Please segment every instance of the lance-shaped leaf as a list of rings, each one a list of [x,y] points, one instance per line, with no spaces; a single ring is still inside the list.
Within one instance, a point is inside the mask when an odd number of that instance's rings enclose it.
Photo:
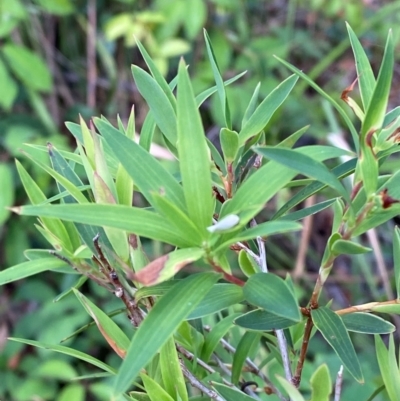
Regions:
[[[310,401],[329,401],[330,397],[329,397],[332,391],[332,386],[329,369],[326,364],[322,364],[324,365],[319,366],[317,370],[313,374],[310,380],[312,391],[312,396]]]
[[[127,262],[129,257],[129,245],[127,239],[127,235],[124,231],[117,229],[104,226],[104,230],[113,248],[116,253],[123,261]],[[95,171],[94,176],[94,191],[97,204],[116,204],[115,199],[113,195],[106,184],[100,176]]]
[[[275,55],[274,57],[281,63],[287,67],[288,69],[296,74],[304,80],[324,98],[331,104],[335,107],[343,119],[346,123],[351,133],[352,137],[356,150],[358,150],[359,144],[359,137],[357,132],[352,121],[345,110],[330,96],[309,77],[300,70],[294,66],[282,59]]]
[[[285,204],[279,209],[271,219],[272,220],[278,219],[285,214],[291,209],[312,195],[319,192],[327,186],[325,184],[318,181],[315,181],[305,187],[298,192]],[[343,178],[353,173],[355,169],[358,159],[354,158],[332,169],[332,173],[338,178]]]
[[[348,240],[339,239],[333,243],[331,250],[332,253],[336,255],[345,254],[361,254],[366,253],[371,251],[372,249]]]
[[[136,332],[132,340],[125,359],[119,369],[114,385],[114,395],[119,395],[127,390],[142,368],[146,366],[165,342],[169,339],[179,325],[185,318],[207,294],[221,276],[213,273],[201,273],[190,276],[179,283],[160,299],[151,310]]]
[[[361,98],[363,105],[363,110],[366,111],[370,103],[375,86],[375,77],[370,64],[367,56],[359,40],[352,29],[348,23],[346,23],[347,28],[356,64],[357,73]]]
[[[252,116],[256,109],[258,101],[260,88],[261,84],[259,81],[255,88],[249,103],[247,107],[243,116],[241,127],[243,128],[246,124],[250,117]]]
[[[176,100],[173,94],[170,86],[165,79],[158,69],[155,63],[150,56],[140,41],[136,37],[136,41],[138,48],[142,55],[144,60],[149,68],[150,72],[161,89],[163,90],[171,104],[174,110],[176,109]]]
[[[233,313],[224,318],[217,323],[213,328],[209,334],[205,337],[205,341],[201,353],[201,358],[206,362],[208,362],[215,349],[220,342],[224,335],[226,334],[233,324],[234,319],[240,315],[237,313]]]
[[[154,119],[161,131],[172,145],[176,146],[177,134],[177,124],[175,111],[167,95],[154,78],[142,69],[136,66],[132,66],[132,73],[138,89],[148,105],[152,113]]]
[[[290,382],[283,377],[277,375],[276,378],[280,384],[290,397],[291,401],[305,401],[304,397],[301,394],[297,388]]]
[[[102,227],[103,226],[118,228],[142,236],[171,244],[180,247],[191,246],[186,240],[172,231],[170,223],[162,216],[156,213],[144,209],[119,205],[111,205],[89,204],[81,205],[77,204],[75,205],[33,206],[13,207],[13,211],[22,215],[28,215],[50,217],[57,217],[64,220],[93,225]]]
[[[212,217],[214,205],[212,197],[212,186],[210,166],[211,162],[208,148],[199,112],[196,103],[186,67],[182,59],[179,66],[178,78],[177,101],[178,131],[178,141],[177,145],[179,156],[183,189],[189,216],[201,232],[206,232],[206,227],[210,225]]]
[[[265,310],[273,314],[292,320],[296,322],[301,320],[301,316],[298,304],[292,291],[283,279],[273,274],[258,273],[250,277],[243,288],[245,298],[248,302]]]
[[[344,365],[358,382],[363,383],[363,377],[359,361],[348,333],[344,324],[340,317],[337,314],[326,307],[319,307],[319,308],[311,311],[313,323],[336,353]]]
[[[118,160],[124,167],[146,199],[152,204],[152,193],[161,191],[165,197],[169,199],[181,209],[186,210],[186,207],[183,194],[183,189],[171,174],[152,156],[140,146],[128,138],[111,125],[101,120],[96,118],[95,123],[100,132],[114,153]]]
[[[232,244],[238,242],[246,241],[258,237],[267,237],[275,234],[279,234],[287,232],[297,231],[301,229],[302,225],[299,223],[291,221],[272,221],[268,222],[262,223],[254,227],[248,229],[236,235],[232,238],[222,244],[217,248],[216,252],[227,247]]]
[[[41,342],[17,338],[8,338],[8,340],[17,342],[25,344],[44,349],[50,350],[64,354],[84,361],[103,370],[108,373],[115,374],[115,369],[99,360],[90,355],[74,349],[65,346],[57,345]]]
[[[393,335],[390,335],[389,340],[389,346],[388,350],[379,335],[375,335],[375,343],[376,353],[381,374],[385,387],[391,401],[398,400],[400,396],[400,377],[398,364],[396,361],[396,354],[394,341],[393,339]]]
[[[218,312],[231,306],[235,305],[244,301],[243,289],[239,286],[232,284],[227,284],[223,283],[214,285],[210,292],[208,293],[206,298],[203,299],[188,317],[188,319],[195,319]]]
[[[177,250],[166,255],[161,256],[150,263],[131,277],[135,280],[139,282],[143,285],[148,286],[154,285],[167,280],[173,276],[188,264],[200,259],[205,253],[203,249],[199,248],[189,248],[185,249]]]
[[[379,317],[369,313],[359,313],[357,312],[341,316],[343,322],[348,330],[350,331],[369,334],[385,334],[390,333],[395,331],[395,326],[389,322]]]
[[[275,161],[270,161],[259,169],[243,182],[231,200],[225,204],[221,212],[221,218],[229,214],[236,214],[240,213],[241,220],[241,224],[245,224],[263,208],[266,202],[293,179],[296,173],[293,169]],[[338,157],[341,152],[340,149],[337,155],[333,155],[336,148],[330,147],[310,146],[306,146],[301,148],[296,149],[296,151],[309,156],[317,161],[321,161],[329,159],[333,157]],[[317,183],[317,189],[324,187],[324,184]],[[268,180],[268,185],[265,185],[266,179]],[[344,171],[347,171],[347,165]]]
[[[239,133],[239,144],[242,145],[250,138],[258,134],[266,125],[275,112],[287,97],[293,88],[298,79],[295,75],[292,75],[275,88],[262,102],[246,122]]]
[[[186,238],[188,242],[195,246],[201,246],[203,239],[198,229],[194,224],[189,218],[186,213],[162,195],[155,193],[153,196],[153,203],[158,211],[160,211],[170,223],[173,228],[175,232],[179,233],[181,236]]]
[[[159,364],[164,385],[165,388],[168,393],[174,400],[179,398],[183,401],[188,401],[188,395],[185,382],[177,352],[175,342],[173,336],[169,339],[160,350],[160,357]]]
[[[235,160],[237,153],[239,149],[239,138],[237,132],[226,128],[222,128],[220,132],[220,137],[221,147],[223,152],[224,158],[227,163],[231,163]]]
[[[212,385],[222,397],[227,400],[232,401],[254,401],[254,398],[249,396],[244,393],[222,384],[214,382]]]
[[[259,344],[261,335],[258,333],[248,331],[244,334],[240,340],[236,348],[236,351],[233,356],[232,369],[231,382],[238,385],[241,375],[243,366],[247,357],[254,351],[254,347]]]
[[[19,280],[48,270],[53,270],[62,269],[69,266],[67,263],[61,260],[54,257],[48,257],[46,258],[34,259],[5,269],[0,272],[0,286],[5,284]]]
[[[400,299],[400,229],[397,227],[395,227],[393,235],[393,258],[394,262],[395,282],[397,295],[397,299]]]
[[[383,58],[379,73],[374,90],[365,115],[360,134],[360,143],[365,144],[368,135],[372,135],[374,131],[382,127],[386,112],[389,96],[393,72],[394,62],[394,46],[392,36],[392,31],[389,31],[386,44]]]
[[[296,150],[271,147],[259,147],[255,149],[257,153],[267,158],[278,162],[302,174],[316,179],[333,188],[347,200],[350,202],[349,195],[337,178],[324,164],[303,153],[300,153]]]
[[[146,393],[149,400],[154,401],[174,401],[174,398],[171,397],[162,386],[146,374],[141,374],[140,376],[145,387]]]
[[[16,165],[19,176],[30,201],[34,205],[46,202],[47,198],[36,183],[18,160],[16,160]],[[42,217],[41,219],[43,226],[57,238],[59,239],[59,245],[62,249],[65,247],[68,251],[73,252],[74,250],[70,239],[67,231],[63,223],[59,219]]]
[[[249,312],[235,319],[234,323],[239,326],[249,330],[262,331],[270,331],[288,328],[296,324],[292,319],[288,319],[277,315],[262,309],[260,309],[253,311]]]
[[[122,164],[119,164],[116,176],[115,183],[116,190],[117,194],[118,203],[127,206],[131,206],[133,202],[134,182],[125,169]],[[128,139],[134,140],[135,134],[135,118],[134,107],[132,107],[127,126],[125,133]]]
[[[77,298],[85,309],[88,314],[92,317],[99,330],[104,338],[111,347],[116,353],[116,354],[122,358],[124,358],[126,354],[127,350],[129,346],[129,339],[116,323],[105,313],[86,297],[76,289],[73,290]]]
[[[210,62],[217,88],[218,95],[225,120],[225,124],[228,129],[231,129],[232,127],[230,112],[228,101],[225,90],[225,87],[218,64],[215,55],[210,39],[206,30],[204,30],[204,35],[208,57]]]
[[[308,216],[313,215],[327,208],[333,204],[333,203],[338,201],[338,198],[334,198],[316,204],[314,205],[286,215],[280,218],[279,220],[282,221],[294,221],[302,219]]]

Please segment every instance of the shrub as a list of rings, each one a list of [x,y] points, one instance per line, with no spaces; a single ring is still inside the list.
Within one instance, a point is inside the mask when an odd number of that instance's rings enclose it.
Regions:
[[[379,170],[380,165],[397,150],[400,107],[386,113],[393,69],[393,39],[389,33],[379,75],[375,78],[365,53],[353,31],[348,28],[357,68],[361,105],[349,96],[353,85],[341,94],[361,122],[359,134],[345,110],[297,68],[278,58],[293,73],[258,104],[259,85],[255,89],[238,131],[234,129],[225,87],[242,76],[223,82],[207,32],[205,38],[209,59],[216,85],[195,97],[185,62],[181,60],[176,78],[167,83],[142,45],[137,43],[150,72],[135,66],[131,68],[136,85],[150,108],[137,143],[135,139],[135,116],[133,108],[127,126],[118,118],[118,129],[104,118],[94,118],[89,127],[81,118],[81,124],[66,123],[77,143],[77,152],[61,152],[49,143],[47,147],[51,168],[35,157],[36,152],[47,148],[35,146],[25,154],[57,182],[59,195],[48,200],[21,164],[17,161],[19,175],[32,205],[13,208],[16,213],[39,217],[38,230],[52,246],[52,250],[26,250],[28,261],[0,272],[0,283],[4,284],[48,270],[81,276],[77,283],[59,297],[60,302],[72,292],[90,316],[109,345],[123,360],[118,370],[86,353],[68,347],[18,338],[11,340],[71,355],[94,365],[110,375],[112,399],[152,400],[215,400],[244,401],[254,399],[304,400],[299,388],[310,339],[318,332],[335,352],[348,373],[358,382],[363,383],[363,373],[349,331],[375,335],[376,351],[384,385],[378,391],[385,389],[392,401],[399,396],[399,377],[392,336],[387,351],[379,335],[394,332],[394,325],[375,314],[400,313],[398,299],[378,300],[334,311],[330,303],[320,302],[320,295],[338,256],[362,254],[371,251],[357,240],[363,234],[395,217],[400,209],[398,198],[399,174],[383,175]],[[292,148],[308,128],[302,128],[275,146],[266,146],[264,128],[290,93],[300,76],[335,107],[346,124],[353,140],[354,152],[323,144]],[[332,210],[333,222],[314,287],[305,306],[299,306],[298,289],[289,273],[284,279],[268,269],[266,256],[269,236],[302,230],[301,220],[328,208]],[[78,289],[87,278],[98,284],[120,299],[132,325],[133,333],[122,327]],[[218,96],[223,127],[220,132],[221,153],[205,136],[199,110],[202,103],[214,93]],[[330,374],[327,365],[314,366],[310,384],[301,387],[305,397],[311,394],[313,400],[328,400],[332,390]],[[178,161],[178,171],[150,154],[150,145],[156,133],[160,133],[166,145]],[[290,186],[302,187],[266,221],[261,221],[260,214],[281,190]],[[165,254],[150,262],[145,252],[146,238],[164,244]],[[400,287],[399,272],[400,231],[396,228],[393,235],[396,291]],[[291,210],[316,193],[323,193],[326,199],[312,206]],[[185,274],[185,266],[195,263],[203,272]],[[341,367],[334,390],[340,395],[343,371]],[[351,189],[342,179],[355,174]],[[228,332],[236,348],[227,340]],[[308,179],[297,179],[299,173]]]

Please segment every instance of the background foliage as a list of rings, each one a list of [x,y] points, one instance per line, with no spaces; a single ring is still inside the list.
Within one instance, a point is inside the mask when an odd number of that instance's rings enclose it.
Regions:
[[[195,94],[212,85],[214,78],[206,60],[206,52],[201,29],[207,27],[223,78],[228,79],[247,69],[246,77],[226,89],[231,99],[231,115],[234,128],[239,124],[257,83],[261,81],[260,94],[263,98],[287,76],[287,70],[272,57],[274,53],[306,72],[336,100],[357,76],[344,21],[348,21],[362,42],[376,71],[379,66],[388,29],[393,28],[396,39],[400,16],[400,1],[393,2],[291,1],[228,1],[220,0],[128,1],[9,0],[0,4],[0,117],[0,213],[1,267],[5,268],[25,260],[23,250],[30,248],[40,248],[42,244],[34,230],[34,219],[11,215],[2,207],[27,203],[12,160],[17,157],[49,197],[56,192],[51,180],[23,154],[24,143],[45,145],[49,141],[59,149],[70,149],[73,143],[62,121],[76,121],[79,113],[87,120],[90,116],[103,114],[111,119],[117,114],[126,122],[134,103],[137,127],[141,126],[147,109],[131,78],[130,63],[145,67],[132,36],[139,38],[168,80],[173,78],[182,54],[190,68]],[[71,379],[87,371],[87,366],[66,357],[4,341],[8,335],[56,343],[90,321],[76,298],[66,297],[61,304],[48,302],[71,286],[71,277],[47,273],[0,289],[1,372],[0,396],[13,400],[31,400],[32,393],[45,400],[102,399],[102,381],[69,383]],[[391,230],[377,232],[381,246],[374,249],[375,255],[351,259],[343,258],[326,291],[325,298],[335,298],[341,307],[391,295]],[[307,124],[311,124],[306,142],[324,144],[338,139],[327,134],[340,132],[341,124],[329,106],[301,81],[269,124],[267,137],[272,145]],[[271,269],[283,274],[292,269],[299,280],[315,276],[325,241],[329,234],[326,230],[332,215],[321,213],[314,219],[307,242],[310,246],[306,255],[298,254],[302,239],[294,234],[276,239],[278,246],[269,245],[268,262]],[[118,366],[118,357],[111,353],[96,329],[92,327],[65,343],[98,357],[113,366]],[[373,387],[368,385],[378,379],[375,356],[367,350],[372,343],[363,336],[356,343],[362,363],[372,368],[364,372],[367,385],[361,387],[344,386],[344,399],[369,396]],[[201,109],[209,139],[217,144],[220,105],[218,97],[214,95]],[[329,353],[324,343],[316,341],[310,352],[315,367],[327,361],[332,376],[338,371],[338,357]],[[90,282],[83,287],[103,310],[110,311],[121,307],[118,301]],[[400,104],[399,77],[395,69],[391,97],[392,106]],[[164,253],[159,243],[145,242],[146,252],[154,258]],[[276,209],[288,199],[291,193],[287,189],[276,200]],[[388,173],[398,168],[398,161],[394,159],[385,164]],[[129,331],[129,324],[123,316],[116,316],[117,323]],[[314,369],[312,363],[304,375],[307,383]],[[163,162],[172,172],[176,167],[168,159]],[[37,151],[44,163],[48,163],[46,153]]]

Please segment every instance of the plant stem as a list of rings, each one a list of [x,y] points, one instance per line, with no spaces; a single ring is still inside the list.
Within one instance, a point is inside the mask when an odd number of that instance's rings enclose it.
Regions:
[[[306,323],[303,339],[302,345],[299,358],[298,364],[297,364],[295,373],[291,381],[293,385],[297,388],[298,388],[301,380],[302,369],[303,369],[305,359],[311,333],[313,326],[313,322],[311,318],[312,317],[309,317]]]

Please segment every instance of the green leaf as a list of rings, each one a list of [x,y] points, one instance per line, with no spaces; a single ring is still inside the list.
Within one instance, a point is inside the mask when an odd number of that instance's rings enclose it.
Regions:
[[[46,258],[36,259],[25,262],[19,264],[0,271],[0,285],[2,285],[25,278],[48,270],[55,270],[67,267],[67,263],[61,260],[54,257],[48,257]]]
[[[278,221],[286,221],[284,220],[294,221],[302,219],[308,216],[313,215],[327,208],[337,201],[338,198],[334,198],[316,204],[314,205],[286,215],[281,217]]]
[[[354,144],[357,151],[359,146],[359,138],[358,133],[353,124],[352,121],[345,110],[330,96],[321,88],[310,78],[300,70],[294,66],[275,55],[274,56],[277,60],[288,68],[288,69],[296,74],[304,80],[324,98],[331,104],[332,104],[339,113],[345,122],[349,129],[351,133]]]
[[[152,194],[160,192],[168,199],[181,209],[186,211],[186,206],[182,188],[172,175],[152,156],[140,146],[128,138],[122,133],[111,125],[95,117],[94,122],[119,161],[124,167],[146,199],[152,205]]]
[[[239,251],[238,261],[240,268],[247,278],[254,274],[260,272],[260,268],[257,264],[253,257],[249,255],[248,254],[244,249],[243,249]]]
[[[223,397],[227,400],[232,401],[254,401],[254,398],[253,398],[249,396],[244,393],[222,384],[214,382],[212,385],[222,397]]]
[[[364,145],[368,134],[382,127],[386,112],[388,102],[394,66],[394,46],[392,36],[392,31],[389,31],[386,44],[383,58],[379,73],[370,102],[367,109],[360,133],[360,143]]]
[[[5,163],[0,163],[0,194],[1,192],[0,201],[0,227],[7,220],[10,214],[9,208],[13,205],[14,201],[14,187],[12,170],[10,165]]]
[[[291,290],[283,279],[273,274],[258,273],[250,277],[243,288],[245,298],[248,302],[261,308],[273,314],[292,320],[296,322],[301,320],[301,316],[298,304]]]
[[[0,98],[0,106],[7,111],[10,111],[12,107],[18,93],[18,86],[14,79],[10,75],[2,59],[0,57],[0,81],[2,84],[2,95]],[[3,22],[4,24],[4,19]]]
[[[142,380],[146,390],[146,392],[149,397],[151,401],[174,401],[174,398],[173,398],[154,380],[147,375],[145,374],[141,374],[140,376]]]
[[[325,165],[309,156],[305,154],[300,153],[296,150],[272,147],[259,147],[254,150],[262,156],[280,163],[300,173],[313,178],[333,188],[350,203],[349,195],[337,178]]]
[[[248,330],[263,331],[270,331],[288,328],[296,324],[292,319],[288,319],[269,312],[261,309],[257,309],[259,310],[252,311],[238,317],[234,322],[235,324]]]
[[[342,320],[345,325],[347,330],[350,331],[369,334],[384,334],[391,333],[395,331],[395,326],[389,322],[379,317],[369,313],[360,313],[355,313],[347,314],[341,316]]]
[[[149,313],[136,332],[131,342],[127,355],[119,369],[118,374],[114,383],[114,395],[119,395],[127,390],[142,368],[147,365],[161,347],[173,333],[181,322],[185,319],[196,306],[206,295],[217,281],[220,276],[213,273],[201,273],[190,276],[179,283],[175,286],[160,299]],[[164,322],[160,327],[160,321]]]
[[[35,91],[51,92],[52,87],[52,78],[49,70],[45,62],[38,54],[23,46],[18,46],[11,43],[7,43],[2,46],[2,53],[14,75],[20,79],[27,87]]]
[[[148,286],[154,285],[167,280],[175,275],[177,272],[188,264],[193,262],[201,258],[205,252],[202,248],[187,248],[185,249],[176,250],[168,254],[162,256],[154,260],[134,275],[134,280],[139,282],[143,285]]]
[[[232,199],[223,208],[221,214],[221,218],[229,214],[237,214],[241,213],[241,224],[245,224],[261,210],[263,209],[266,202],[274,196],[277,192],[291,181],[295,177],[296,172],[290,168],[274,161],[270,161],[259,169],[243,182]],[[296,151],[305,154],[318,161],[322,161],[336,156],[332,156],[336,148],[330,147],[323,147],[322,146],[308,146],[296,149]],[[268,177],[268,185],[265,185],[265,177]],[[317,190],[320,184],[322,189],[325,185],[317,183]],[[250,198],[248,193],[252,193]],[[276,214],[273,219],[276,220]]]
[[[237,385],[239,382],[242,373],[242,369],[246,359],[251,353],[253,349],[260,341],[260,334],[253,332],[246,332],[240,340],[233,357],[231,382]]]
[[[267,237],[272,235],[295,231],[301,230],[302,224],[290,221],[283,221],[279,220],[277,221],[273,221],[262,223],[254,227],[248,229],[236,235],[232,238],[220,245],[218,247],[215,251],[216,252],[225,248],[234,243],[254,239],[259,236],[262,237]]]
[[[218,95],[223,113],[225,124],[228,129],[232,129],[232,125],[230,113],[228,101],[225,91],[225,86],[221,74],[210,39],[206,30],[204,28],[204,37],[208,56],[211,66],[214,77],[216,83]]]
[[[138,38],[135,37],[138,48],[142,55],[152,75],[159,86],[164,92],[172,106],[175,111],[176,108],[176,100],[172,92],[171,88],[163,76],[158,69],[155,63],[150,56]]]
[[[157,193],[153,193],[153,204],[156,210],[160,212],[169,222],[173,228],[175,232],[179,234],[182,238],[186,238],[193,246],[201,246],[204,238],[200,233],[198,229],[194,224],[189,218],[185,212],[163,196]]]
[[[172,145],[176,147],[177,133],[177,123],[175,111],[173,106],[171,103],[169,98],[160,85],[153,77],[139,67],[132,65],[132,73],[138,89],[148,105],[152,113],[154,119],[161,131]]]
[[[115,375],[115,369],[90,355],[74,349],[68,347],[30,340],[9,337],[8,340],[17,342],[29,345],[36,347],[50,350],[71,356],[78,359],[82,360],[107,372]]]
[[[393,338],[393,335],[390,335],[389,340],[389,349],[386,348],[380,336],[375,334],[375,345],[376,353],[381,374],[387,392],[391,401],[397,401],[400,397],[400,378],[399,369],[398,365],[396,361],[395,346]]]
[[[217,91],[217,87],[213,85],[213,87],[207,89],[202,92],[196,96],[196,102],[199,108],[203,103],[204,101]],[[229,79],[225,81],[224,80],[224,85],[227,86],[236,81],[242,77],[248,72],[244,71],[240,73]]]
[[[174,338],[170,336],[170,338],[161,349],[160,354],[160,359],[159,361],[161,373],[165,389],[174,401],[178,396],[183,401],[188,401],[188,395],[185,382],[176,349]]]
[[[297,388],[291,383],[284,378],[282,377],[277,375],[276,377],[281,386],[282,386],[289,396],[291,400],[292,401],[305,401],[303,397]]]
[[[326,185],[318,181],[315,181],[299,191],[285,204],[279,209],[271,219],[271,220],[275,220],[279,218],[285,214],[291,209],[312,195],[320,191],[326,187]],[[343,178],[353,173],[355,169],[358,159],[354,158],[332,169],[332,173],[338,178]]]
[[[255,88],[249,103],[244,114],[242,121],[241,127],[243,128],[246,124],[249,119],[253,114],[256,109],[258,101],[260,88],[261,84],[259,81]]]
[[[19,176],[30,201],[34,205],[45,202],[47,198],[33,179],[18,160],[16,160],[16,165]],[[58,219],[53,219],[42,217],[41,219],[43,226],[57,238],[58,238],[60,243],[59,246],[60,248],[64,248],[71,252],[75,251],[74,250],[67,231],[63,223]]]
[[[206,232],[206,227],[210,225],[214,208],[214,202],[212,198],[212,185],[210,167],[210,157],[200,115],[198,111],[196,103],[186,67],[182,59],[179,67],[178,78],[177,101],[178,131],[178,140],[177,147],[179,155],[182,183],[187,207],[190,218],[196,225],[201,232]]]
[[[25,206],[18,208],[13,208],[14,211],[22,215],[28,215],[50,217],[57,217],[64,220],[93,225],[98,226],[105,226],[122,229],[128,232],[181,247],[191,246],[185,239],[179,236],[171,230],[171,225],[161,215],[144,209],[119,205],[83,204],[85,205],[75,204],[76,205],[32,206]]]
[[[320,365],[311,377],[310,381],[312,390],[312,396],[310,401],[329,401],[329,396],[332,391],[332,385],[329,370],[326,364]]]
[[[375,77],[370,64],[367,56],[359,40],[350,26],[346,21],[346,25],[348,32],[355,59],[358,79],[359,83],[359,87],[361,98],[363,105],[363,110],[366,111],[369,105],[375,86]]]
[[[77,298],[85,309],[95,322],[99,330],[104,338],[117,355],[123,358],[126,356],[126,353],[129,346],[129,339],[116,323],[105,313],[86,297],[76,289],[72,289]]]
[[[333,244],[331,250],[332,253],[336,255],[345,254],[361,254],[366,253],[372,251],[372,249],[368,247],[365,247],[361,245],[354,242],[348,240],[338,239]]]
[[[237,132],[226,128],[222,128],[220,132],[220,141],[225,161],[228,163],[232,163],[235,159],[239,149],[239,138]]]
[[[394,267],[395,279],[395,283],[397,295],[397,299],[400,299],[400,229],[397,227],[394,228],[393,239],[393,259]]]
[[[266,125],[275,112],[287,97],[293,88],[298,79],[295,75],[292,75],[275,88],[262,102],[248,120],[239,133],[239,142],[242,146],[246,141],[246,140],[258,134]]]
[[[209,334],[205,337],[205,341],[201,353],[201,359],[208,363],[214,351],[220,342],[223,337],[229,330],[232,327],[234,319],[238,317],[240,313],[232,313],[218,322],[213,328]]]
[[[242,287],[232,284],[227,284],[223,283],[214,285],[213,287],[207,295],[197,306],[194,311],[189,314],[188,319],[195,319],[218,312],[231,306],[240,303],[244,300],[243,290]]]
[[[363,382],[363,377],[360,365],[352,343],[348,333],[344,324],[340,317],[335,313],[326,307],[319,307],[319,308],[311,311],[313,323],[336,353],[345,366],[356,380],[361,383]]]

